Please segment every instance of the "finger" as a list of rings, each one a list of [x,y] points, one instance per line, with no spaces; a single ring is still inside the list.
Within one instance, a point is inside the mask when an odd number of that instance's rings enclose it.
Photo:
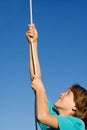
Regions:
[[[35,89],[35,83],[32,83],[31,85],[32,89]]]
[[[28,32],[30,31],[26,32],[26,36],[29,37],[33,37],[34,33],[33,35],[33,32]]]
[[[33,84],[31,84],[32,89],[33,88]]]
[[[33,85],[31,85],[31,87],[35,92]]]
[[[38,79],[38,76],[37,75],[33,75],[34,80]]]
[[[32,82],[32,86],[33,84],[34,86],[36,79],[33,78]]]
[[[35,28],[35,25],[33,24],[28,24],[28,29],[31,28]]]

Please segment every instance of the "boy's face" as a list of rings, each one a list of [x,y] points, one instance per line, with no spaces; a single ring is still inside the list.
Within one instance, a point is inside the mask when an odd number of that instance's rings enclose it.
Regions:
[[[73,110],[76,110],[74,99],[74,97],[73,93],[70,89],[68,90],[64,93],[61,93],[60,98],[56,101],[54,105],[59,109],[68,113],[69,114],[71,114]]]

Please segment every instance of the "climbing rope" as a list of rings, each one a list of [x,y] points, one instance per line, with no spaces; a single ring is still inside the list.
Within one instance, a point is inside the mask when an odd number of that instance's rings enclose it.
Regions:
[[[31,44],[32,54],[33,62],[34,74],[37,75],[36,61],[35,58],[34,49],[33,44],[34,46],[33,41],[33,39],[31,37]],[[33,21],[32,8],[32,0],[30,0],[30,22],[32,25]],[[37,122],[36,111],[36,92],[35,95],[35,111],[34,109],[35,113],[35,129],[38,130]]]
[[[32,50],[33,60],[34,70],[34,74],[37,75],[36,63],[34,51],[33,42],[32,37],[31,40],[31,44]],[[33,21],[32,8],[32,0],[30,0],[30,22],[32,25]]]

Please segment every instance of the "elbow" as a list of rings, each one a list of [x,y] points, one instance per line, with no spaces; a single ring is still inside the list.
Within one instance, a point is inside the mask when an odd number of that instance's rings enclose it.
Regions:
[[[37,116],[37,120],[42,123],[46,123],[45,122],[47,118],[48,117],[46,113],[42,113],[44,114],[38,114]]]

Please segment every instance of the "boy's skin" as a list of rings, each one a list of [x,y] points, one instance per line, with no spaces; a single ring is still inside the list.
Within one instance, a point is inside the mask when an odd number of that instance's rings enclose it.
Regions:
[[[32,89],[34,90],[36,94],[36,97],[37,101],[36,99],[37,115],[37,119],[42,123],[54,128],[58,128],[58,122],[55,116],[54,115],[50,115],[49,110],[47,104],[47,98],[44,86],[41,80],[41,74],[39,62],[38,58],[37,47],[38,34],[34,24],[32,24],[28,26],[28,31],[26,32],[26,36],[28,40],[30,43],[30,72],[32,83]],[[71,90],[67,90],[66,92],[61,94],[60,97],[54,104],[58,110],[60,115],[67,116],[71,116],[75,113],[76,109],[74,99],[73,92]],[[33,42],[35,58],[36,61],[37,75],[34,74],[34,69],[33,60],[31,44],[31,37],[33,41]]]

